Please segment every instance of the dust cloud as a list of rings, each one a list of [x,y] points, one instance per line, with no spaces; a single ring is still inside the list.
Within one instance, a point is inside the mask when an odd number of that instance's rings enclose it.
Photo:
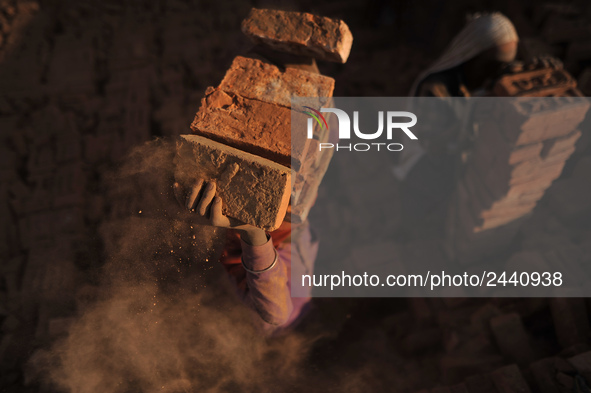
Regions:
[[[192,225],[190,213],[182,212],[171,195],[173,144],[163,140],[156,140],[135,149],[119,167],[105,176],[105,191],[110,197],[110,210],[98,231],[104,246],[105,262],[94,277],[95,283],[89,286],[92,300],[79,301],[78,316],[66,335],[46,349],[36,353],[30,361],[36,377],[53,390],[76,393],[165,392],[252,392],[277,391],[277,386],[296,387],[311,339],[297,334],[286,334],[272,338],[262,334],[252,312],[241,304],[225,272],[217,260],[222,250],[225,233],[221,229]]]

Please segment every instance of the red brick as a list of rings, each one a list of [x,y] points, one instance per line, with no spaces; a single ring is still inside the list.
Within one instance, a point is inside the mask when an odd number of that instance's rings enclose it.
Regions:
[[[474,152],[470,162],[475,161],[475,165],[484,172],[497,162],[506,163],[512,165],[524,161],[538,157],[544,145],[540,142],[522,146],[516,146],[507,139],[503,134],[497,122],[492,121],[480,125],[478,137],[474,145]]]
[[[497,81],[493,89],[496,96],[503,97],[547,97],[557,95],[561,95],[568,89],[576,87],[576,82],[569,73],[562,69],[543,68],[545,69],[530,70],[512,74],[504,75]]]
[[[292,192],[292,216],[293,222],[299,222],[305,220],[316,199],[319,186],[325,174],[331,159],[334,153],[334,149],[325,150],[321,152],[317,151],[319,144],[315,139],[311,139],[305,161],[302,166],[297,175]]]
[[[508,218],[513,219],[527,214],[533,210],[536,206],[536,202],[530,202],[521,204],[495,207],[491,209],[483,211],[480,213],[479,217],[484,219],[483,227],[488,227],[487,223],[490,223],[492,220],[497,219]]]
[[[510,173],[510,184],[516,184],[528,181],[535,180],[535,178],[551,173],[557,173],[556,178],[561,174],[563,167],[565,163],[575,150],[574,145],[566,150],[547,156],[544,158],[540,157],[530,160],[521,162],[513,167]]]
[[[478,199],[477,194],[468,192],[461,181],[458,184],[458,195],[460,209],[468,209],[473,217],[475,218],[475,222],[481,222],[478,228],[486,228],[490,227],[490,221],[501,217],[505,217],[511,220],[516,217],[520,217],[529,212],[535,207],[535,201],[526,201],[518,199],[512,200],[503,200],[487,205]]]
[[[553,139],[548,140],[544,141],[544,147],[541,153],[542,157],[547,158],[561,153],[571,149],[575,146],[582,134],[580,130],[576,130],[571,133],[567,135]]]
[[[353,37],[347,25],[341,20],[327,18],[305,13],[283,11],[253,8],[248,16],[242,23],[242,31],[256,43],[264,44],[274,49],[298,55],[311,56],[323,60],[345,63],[350,53]]]
[[[536,207],[536,201],[544,194],[532,194],[532,197],[519,195],[512,198],[503,197],[495,201],[489,196],[485,186],[474,184],[477,180],[474,178],[458,182],[458,191],[455,197],[458,199],[460,217],[465,216],[462,225],[471,225],[463,228],[478,232],[506,224],[531,212]],[[472,219],[466,219],[469,215]]]
[[[513,185],[511,187],[507,193],[507,197],[517,197],[530,194],[535,194],[539,192],[547,189],[558,176],[555,172],[551,172],[539,177],[534,180],[526,182]]]
[[[291,176],[288,168],[268,160],[207,139],[196,135],[182,135],[177,144],[177,154],[175,160],[175,177],[182,186],[186,187],[194,183],[197,178],[216,182],[218,195],[222,198],[224,214],[244,222],[270,231],[278,228],[284,218],[289,201],[291,186]]]
[[[206,95],[202,100],[202,104],[190,128],[197,134],[255,155],[263,157],[283,165],[297,170],[306,153],[309,141],[304,133],[299,133],[295,136],[292,150],[291,125],[291,110],[284,107],[227,93],[218,89],[208,88]]]
[[[503,100],[497,109],[499,113],[499,126],[508,140],[516,146],[525,145],[571,134],[585,118],[589,105],[587,100],[576,97],[553,98],[547,97],[538,99],[532,98],[519,98],[512,100]]]
[[[525,162],[514,168],[497,168],[497,170],[492,169],[484,179],[487,189],[493,190],[500,198],[504,198],[515,195],[515,191],[509,192],[514,188],[517,190],[524,190],[518,186],[525,183],[530,184],[535,184],[540,180],[545,179],[550,181],[543,182],[546,186],[542,188],[531,188],[531,191],[543,192],[550,185],[552,181],[560,177],[565,163],[565,159],[555,163],[544,163],[540,162],[537,166],[533,162]],[[566,157],[570,156],[572,152],[567,152]]]
[[[334,89],[334,79],[321,75],[295,69],[289,68],[282,72],[275,66],[256,59],[237,56],[225,76],[218,88],[226,92],[240,96],[286,107],[291,107],[291,96],[306,97],[331,97]],[[322,105],[326,102],[322,100]]]
[[[543,143],[535,143],[533,144],[524,146],[513,149],[510,154],[507,160],[508,164],[512,165],[535,158],[540,154],[543,147]]]

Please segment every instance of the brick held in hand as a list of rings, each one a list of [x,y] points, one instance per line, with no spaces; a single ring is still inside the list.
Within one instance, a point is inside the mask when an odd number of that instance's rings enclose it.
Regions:
[[[191,126],[195,134],[206,137],[233,147],[268,159],[291,168],[297,170],[306,153],[309,142],[304,132],[294,135],[296,139],[292,141],[291,128],[291,109],[257,100],[247,98],[210,87],[206,90],[206,94]]]
[[[222,198],[224,214],[260,228],[271,231],[279,227],[284,218],[289,201],[291,185],[290,169],[271,161],[196,135],[182,135],[177,142],[177,151],[175,159],[175,177],[182,186],[187,187],[194,183],[198,178],[215,181],[217,186],[217,195]]]
[[[334,79],[322,75],[296,69],[289,68],[282,72],[278,67],[260,60],[237,56],[220,84],[219,89],[250,99],[254,99],[286,107],[291,107],[291,96],[306,97],[331,97],[334,89]],[[320,100],[320,104],[324,105],[327,100]]]
[[[253,8],[248,16],[242,23],[242,31],[256,43],[264,44],[276,50],[294,54],[310,56],[322,60],[345,63],[350,53],[353,37],[347,25],[341,20],[322,17],[307,13],[293,12]]]

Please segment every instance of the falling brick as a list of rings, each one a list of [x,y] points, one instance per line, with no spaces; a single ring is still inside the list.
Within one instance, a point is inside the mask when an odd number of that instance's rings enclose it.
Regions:
[[[242,22],[242,31],[256,43],[264,44],[277,50],[295,54],[316,57],[317,59],[342,63],[346,62],[350,52],[353,39],[352,35],[348,27],[343,21],[314,15],[307,13],[291,12],[253,8],[248,17]]]
[[[321,75],[295,69],[289,68],[282,72],[276,66],[254,59],[237,56],[219,86],[220,90],[247,98],[291,108],[291,96],[306,97],[331,97],[334,89],[334,79]]]
[[[200,178],[206,181],[215,181],[217,186],[217,193],[222,198],[224,214],[244,222],[270,231],[279,227],[285,215],[290,196],[291,182],[291,177],[289,169],[273,162],[196,135],[182,135],[177,144],[177,154],[175,160],[175,177],[182,186],[187,187]]]

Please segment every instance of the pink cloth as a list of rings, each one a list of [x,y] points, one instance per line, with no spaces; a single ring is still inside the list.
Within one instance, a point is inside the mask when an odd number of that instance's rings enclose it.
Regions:
[[[318,242],[312,239],[311,233],[307,225],[298,233],[297,238],[289,238],[291,231],[290,223],[284,223],[279,229],[268,235],[269,240],[264,245],[252,246],[239,239],[240,249],[236,249],[236,240],[238,236],[234,231],[230,236],[230,241],[222,257],[222,262],[236,286],[240,297],[246,304],[258,314],[264,323],[265,330],[280,330],[294,325],[303,314],[311,299],[309,291],[302,297],[291,297],[291,272],[293,268],[295,274],[312,274],[314,263],[318,249]],[[263,270],[271,265],[275,257],[275,249],[278,253],[278,259],[275,266],[269,270],[258,274],[247,272],[241,264],[240,257],[244,260],[244,264],[251,270]],[[291,249],[295,246],[294,253]]]

